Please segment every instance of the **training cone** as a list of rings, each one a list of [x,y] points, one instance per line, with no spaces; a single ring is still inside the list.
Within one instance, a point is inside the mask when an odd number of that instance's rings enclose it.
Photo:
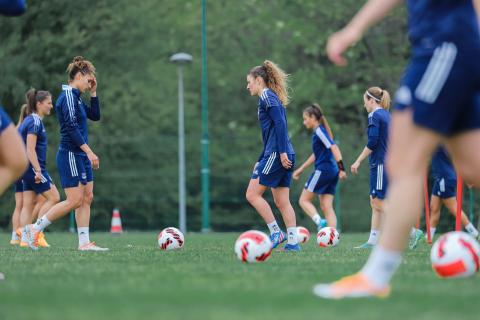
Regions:
[[[111,233],[114,234],[120,234],[123,232],[122,227],[120,215],[120,213],[118,209],[114,209],[112,214],[111,227]]]

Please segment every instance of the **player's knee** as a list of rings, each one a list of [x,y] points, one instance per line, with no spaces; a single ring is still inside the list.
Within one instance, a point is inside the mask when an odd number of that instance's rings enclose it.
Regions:
[[[247,190],[246,195],[245,194],[246,200],[250,203],[256,202],[255,201],[259,196],[255,193],[249,190]]]
[[[89,192],[84,195],[83,204],[85,204],[90,205],[93,201],[94,197],[93,192]]]
[[[328,204],[324,203],[320,203],[320,208],[322,211],[322,212],[326,213],[324,212],[329,212],[332,208],[332,206],[329,202]]]

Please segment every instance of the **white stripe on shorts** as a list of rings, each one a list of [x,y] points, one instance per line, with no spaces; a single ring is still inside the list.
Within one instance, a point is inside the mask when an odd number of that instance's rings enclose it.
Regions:
[[[378,190],[382,190],[383,188],[383,164],[379,164],[377,168],[377,182],[376,189]]]
[[[268,175],[271,169],[276,158],[276,152],[273,152],[269,158],[265,167],[262,172],[263,174]]]
[[[441,192],[445,192],[445,180],[446,179],[442,178],[439,183],[439,187]]]
[[[69,161],[71,172],[72,177],[78,176],[78,173],[76,165],[75,157],[73,153],[71,152],[69,152]]]
[[[418,99],[431,104],[435,102],[439,94],[445,83],[454,63],[457,53],[457,49],[454,43],[444,42],[440,47],[436,48],[427,68],[427,69],[415,91],[415,94]]]
[[[308,185],[307,190],[311,192],[314,192],[315,186],[316,186],[321,175],[321,171],[320,170],[316,170],[309,184]]]

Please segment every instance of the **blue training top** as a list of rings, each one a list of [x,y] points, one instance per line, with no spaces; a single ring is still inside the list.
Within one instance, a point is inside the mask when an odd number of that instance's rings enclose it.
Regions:
[[[456,180],[456,173],[452,163],[447,152],[444,147],[440,146],[437,150],[432,157],[431,163],[431,167],[432,175],[435,179],[442,179],[442,178],[450,180]]]
[[[428,55],[432,53],[434,49],[444,42],[451,42],[465,49],[469,48],[479,50],[480,46],[479,28],[478,19],[471,0],[407,0],[409,37],[413,48],[414,55]]]
[[[378,107],[368,115],[368,126],[367,131],[368,141],[367,146],[372,152],[369,157],[370,168],[374,168],[380,164],[384,163],[387,151],[388,137],[388,133],[390,121],[390,113],[382,108]]]
[[[47,143],[48,144],[46,132],[43,122],[39,115],[34,113],[27,116],[19,126],[18,131],[26,146],[28,134],[32,134],[37,136],[37,140],[35,148],[35,151],[37,155],[38,161],[42,170],[46,170]],[[31,163],[29,167],[32,167]]]
[[[323,125],[316,128],[312,136],[312,149],[315,156],[315,170],[338,172],[339,170],[337,165],[334,159],[333,154],[331,150],[331,146],[335,144],[335,143],[331,138]]]
[[[0,0],[0,14],[6,15],[9,16],[17,16],[23,14],[26,10],[26,1],[24,0]]]
[[[264,89],[259,98],[258,105],[258,118],[262,133],[262,137],[264,148],[259,158],[259,160],[265,156],[268,156],[274,152],[280,153],[295,154],[292,144],[288,135],[288,127],[285,109],[275,92],[269,89]]]
[[[7,114],[4,110],[3,107],[0,106],[0,134],[11,124],[11,120]]]
[[[88,144],[88,129],[87,118],[93,121],[97,121],[100,120],[100,109],[98,97],[92,97],[89,106],[83,102],[80,96],[81,92],[77,89],[64,84],[62,87],[62,91],[57,100],[55,107],[56,113],[60,126],[61,141],[60,142],[60,149],[70,151],[76,154],[80,154],[85,155],[84,151],[80,149],[80,146],[84,144]]]

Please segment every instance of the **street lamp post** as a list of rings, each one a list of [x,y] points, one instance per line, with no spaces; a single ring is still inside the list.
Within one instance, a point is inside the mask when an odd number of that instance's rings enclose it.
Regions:
[[[184,99],[183,76],[183,66],[191,62],[192,60],[192,56],[186,53],[176,53],[169,58],[171,62],[177,65],[178,77],[178,150],[179,172],[179,229],[184,233],[187,231],[186,226],[186,190],[185,167],[185,145],[184,112]]]

